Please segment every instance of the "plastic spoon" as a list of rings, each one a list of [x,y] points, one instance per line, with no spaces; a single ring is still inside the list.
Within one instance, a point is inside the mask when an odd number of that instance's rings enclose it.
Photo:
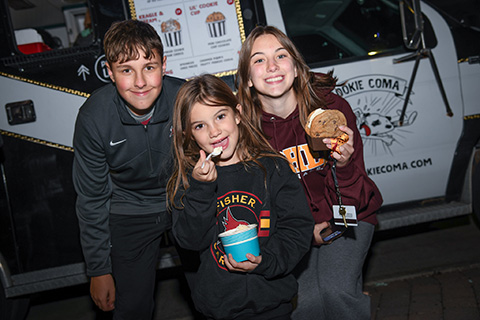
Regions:
[[[214,148],[213,152],[209,154],[203,163],[201,167],[202,168],[204,168],[206,162],[212,158],[213,157],[217,156],[221,154],[223,150],[222,147],[217,147],[215,148]]]

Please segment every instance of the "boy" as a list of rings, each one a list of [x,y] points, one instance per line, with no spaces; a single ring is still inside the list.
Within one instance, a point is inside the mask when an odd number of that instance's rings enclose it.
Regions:
[[[170,175],[171,159],[171,115],[177,91],[184,81],[165,76],[166,60],[160,38],[153,27],[146,23],[134,20],[113,23],[105,35],[104,45],[109,75],[114,85],[108,85],[95,91],[81,108],[77,117],[73,144],[74,148],[73,181],[78,196],[76,208],[80,229],[82,247],[86,262],[87,274],[91,279],[90,291],[94,303],[104,311],[114,310],[114,319],[151,319],[153,313],[155,276],[161,235],[171,227],[171,216],[167,213],[165,186]]]

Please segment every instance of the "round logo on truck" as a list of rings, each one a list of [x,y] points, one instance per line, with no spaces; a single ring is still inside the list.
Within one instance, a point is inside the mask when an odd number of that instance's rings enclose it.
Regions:
[[[106,65],[107,61],[105,55],[103,54],[96,60],[95,65],[95,73],[98,79],[103,82],[107,83],[111,82]]]

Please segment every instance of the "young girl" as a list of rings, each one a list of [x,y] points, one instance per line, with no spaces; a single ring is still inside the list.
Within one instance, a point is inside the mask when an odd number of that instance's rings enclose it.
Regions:
[[[298,304],[293,314],[293,319],[370,319],[370,302],[368,297],[362,293],[362,267],[370,245],[376,222],[376,213],[382,202],[381,193],[365,173],[362,142],[356,124],[355,115],[346,101],[330,92],[337,82],[331,74],[315,74],[311,72],[291,40],[281,31],[271,26],[261,27],[255,28],[248,36],[241,49],[237,76],[238,96],[246,114],[265,135],[272,146],[286,156],[303,184],[315,222],[313,247],[299,267],[299,283]],[[349,136],[349,140],[335,152],[318,157],[313,154],[308,146],[304,127],[309,113],[318,108],[328,108],[337,109],[344,113],[348,124],[339,128]],[[333,214],[333,205],[339,205],[338,191],[340,192],[342,203],[355,212],[359,221],[358,226],[348,228],[342,237],[326,246],[320,234],[328,226]],[[323,139],[328,147],[332,148],[330,139]],[[335,164],[337,170],[331,170]]]
[[[243,115],[242,109],[230,88],[219,78],[209,75],[202,75],[184,84],[178,94],[173,117],[174,147],[176,158],[175,171],[167,186],[172,210],[173,233],[179,245],[186,249],[199,251],[201,260],[192,294],[196,308],[208,318],[219,319],[289,319],[292,307],[291,302],[297,291],[297,282],[291,272],[310,247],[313,221],[301,186],[291,170],[287,161],[272,149],[266,140]],[[231,255],[227,257],[218,235],[223,232],[234,228],[241,224],[257,224],[260,249],[260,256],[247,255],[248,261],[236,262]],[[207,161],[207,155],[220,146],[223,152]]]

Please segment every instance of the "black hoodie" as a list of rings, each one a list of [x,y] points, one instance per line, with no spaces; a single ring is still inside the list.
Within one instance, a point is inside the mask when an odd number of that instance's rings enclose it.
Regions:
[[[206,316],[216,319],[233,319],[240,317],[247,319],[251,316],[271,310],[290,309],[290,302],[297,292],[297,282],[291,272],[302,257],[309,249],[313,232],[313,220],[301,185],[284,159],[268,157],[259,159],[266,170],[266,175],[260,167],[252,163],[247,167],[241,163],[221,167],[217,166],[218,176],[217,180],[209,183],[196,181],[190,177],[190,187],[186,192],[177,194],[177,204],[182,203],[183,209],[173,209],[173,232],[180,246],[200,252],[201,262],[192,294],[196,308]],[[218,238],[219,233],[235,228],[239,224],[253,224],[257,224],[262,262],[250,273],[229,272],[224,261],[224,250]]]

